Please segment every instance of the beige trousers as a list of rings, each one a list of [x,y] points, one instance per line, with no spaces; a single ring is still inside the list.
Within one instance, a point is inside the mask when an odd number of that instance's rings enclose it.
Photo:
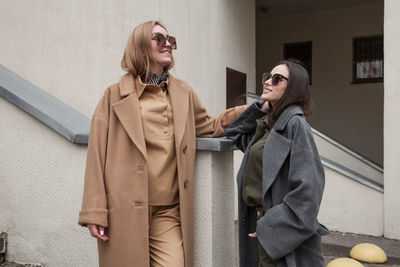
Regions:
[[[182,237],[179,203],[168,206],[149,206],[149,243],[150,265],[152,267],[184,267],[184,257]]]

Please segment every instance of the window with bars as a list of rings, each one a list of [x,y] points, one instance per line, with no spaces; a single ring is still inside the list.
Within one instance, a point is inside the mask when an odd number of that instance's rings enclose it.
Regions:
[[[313,42],[309,41],[308,42],[286,43],[284,44],[283,49],[283,57],[285,60],[290,59],[296,59],[302,62],[305,66],[309,74],[310,79],[310,83],[311,85],[312,77],[312,43]]]
[[[357,38],[353,38],[353,83],[370,82],[383,82],[383,37],[381,34],[380,36],[376,36]]]

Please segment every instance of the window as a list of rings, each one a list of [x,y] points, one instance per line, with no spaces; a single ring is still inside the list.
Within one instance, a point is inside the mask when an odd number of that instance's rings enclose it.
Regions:
[[[292,43],[288,43],[284,44],[283,55],[284,60],[295,58],[294,59],[300,60],[305,66],[309,74],[310,79],[310,83],[311,85],[312,77],[312,42],[310,41],[308,42]]]
[[[359,38],[353,38],[353,83],[370,82],[383,82],[383,35],[379,36],[375,36]]]
[[[226,68],[226,107],[229,108],[239,105],[243,105],[246,104],[246,79],[247,75],[244,73],[234,70],[235,69]]]

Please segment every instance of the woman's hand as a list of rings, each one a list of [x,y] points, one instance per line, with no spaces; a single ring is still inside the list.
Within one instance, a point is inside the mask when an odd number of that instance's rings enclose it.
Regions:
[[[97,225],[92,224],[88,224],[87,226],[90,232],[90,233],[93,237],[98,239],[102,241],[107,241],[109,239],[104,233],[104,227]]]
[[[263,111],[268,111],[270,107],[269,104],[268,100],[267,102],[266,100],[265,102],[261,108]]]
[[[256,232],[248,234],[249,237],[256,238],[257,236]]]

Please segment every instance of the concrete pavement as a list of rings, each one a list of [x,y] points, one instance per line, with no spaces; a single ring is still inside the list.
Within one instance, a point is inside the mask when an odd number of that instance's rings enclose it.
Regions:
[[[372,264],[362,263],[366,267],[383,267],[381,266],[389,267],[400,266],[400,240],[389,239],[382,237],[375,237],[371,236],[348,233],[335,232],[331,232],[331,234],[322,237],[323,250],[325,258],[326,263],[328,263],[334,259],[341,257],[349,257],[349,255],[351,248],[360,243],[372,243],[378,246],[384,250],[388,257],[388,262],[381,264]]]

